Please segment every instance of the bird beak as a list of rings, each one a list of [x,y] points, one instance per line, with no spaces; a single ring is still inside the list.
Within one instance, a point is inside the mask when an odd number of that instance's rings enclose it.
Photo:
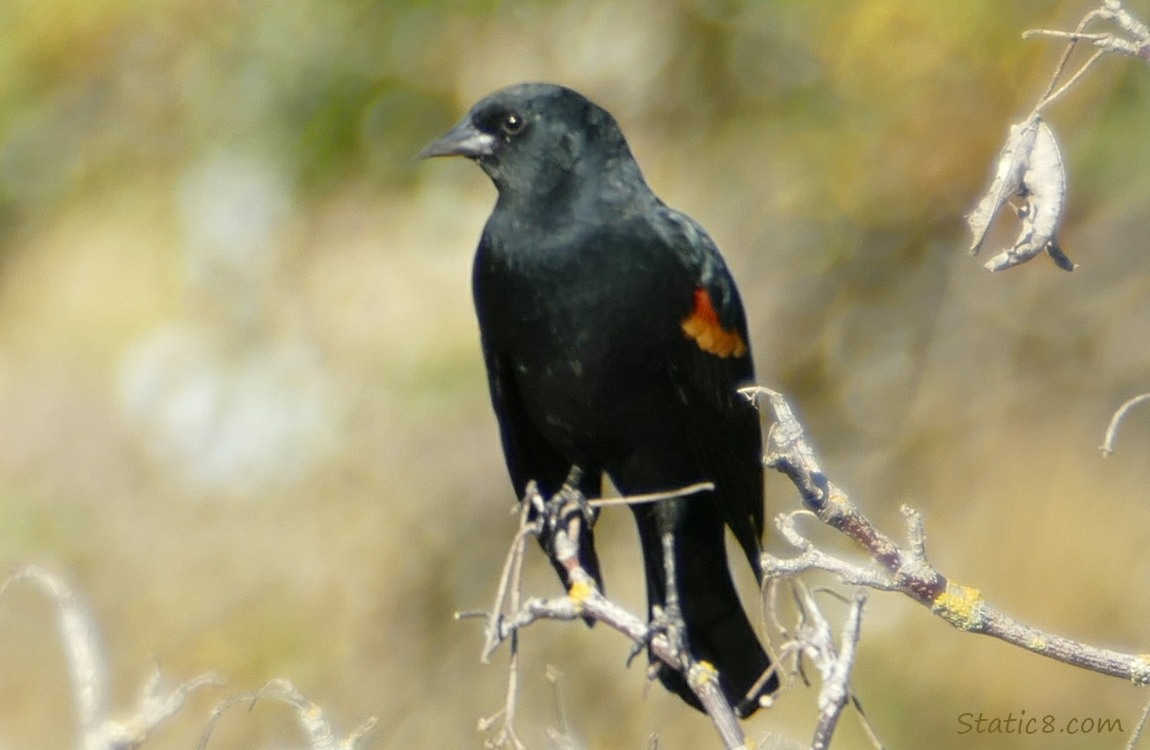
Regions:
[[[465,118],[450,131],[426,147],[416,157],[423,158],[446,156],[464,156],[470,158],[477,158],[490,155],[494,152],[496,141],[495,137],[476,128],[469,118]]]

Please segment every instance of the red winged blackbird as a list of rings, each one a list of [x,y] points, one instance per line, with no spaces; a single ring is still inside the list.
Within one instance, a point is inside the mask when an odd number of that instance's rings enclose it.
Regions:
[[[662,542],[671,541],[686,645],[693,657],[716,666],[726,698],[741,716],[749,715],[779,684],[773,675],[754,693],[754,686],[770,665],[732,585],[724,541],[724,524],[730,527],[758,578],[764,504],[760,428],[756,410],[736,389],[754,379],[745,315],[735,284],[712,240],[696,221],[666,206],[648,187],[613,116],[575,91],[555,85],[531,83],[505,88],[479,101],[459,125],[421,152],[421,156],[459,155],[473,159],[495,183],[499,198],[482,234],[473,268],[473,289],[492,398],[509,472],[520,497],[533,478],[546,497],[560,488],[573,465],[582,470],[579,489],[589,497],[599,496],[604,471],[624,495],[672,490],[701,481],[714,482],[714,491],[691,497],[632,506],[642,548],[650,608],[669,603]],[[663,684],[696,708],[700,705],[681,674],[663,666],[658,673]],[[585,533],[580,558],[584,567],[600,582],[591,534]]]

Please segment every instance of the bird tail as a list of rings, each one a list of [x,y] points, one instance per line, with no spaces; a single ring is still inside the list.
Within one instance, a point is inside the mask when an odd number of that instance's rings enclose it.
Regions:
[[[717,671],[720,686],[728,702],[742,719],[750,715],[760,706],[760,699],[777,691],[779,678],[773,673],[764,679],[771,662],[745,612],[729,573],[723,524],[706,498],[686,499],[687,516],[676,526],[673,542],[677,582],[688,650],[695,660],[709,662]],[[643,544],[650,607],[667,604],[662,544],[657,539]],[[703,709],[681,672],[661,664],[657,674],[663,685],[693,707]]]

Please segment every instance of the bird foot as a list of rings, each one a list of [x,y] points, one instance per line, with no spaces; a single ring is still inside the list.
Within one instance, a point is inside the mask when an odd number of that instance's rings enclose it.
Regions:
[[[564,483],[558,492],[553,495],[547,503],[555,506],[555,510],[551,512],[560,526],[564,526],[571,521],[572,517],[577,513],[582,517],[582,521],[589,527],[593,525],[597,517],[598,512],[579,488],[583,473],[581,468],[573,465]]]
[[[651,618],[648,624],[646,633],[642,639],[634,644],[628,654],[626,662],[627,666],[658,636],[662,636],[666,638],[670,645],[671,650],[680,662],[686,664],[690,658],[686,643],[686,627],[680,610],[677,605],[669,605],[665,606],[653,605],[651,613]]]
[[[551,559],[563,559],[562,551],[555,548],[558,539],[564,536],[570,539],[577,537],[581,530],[577,523],[588,529],[592,528],[597,518],[598,511],[578,487],[583,471],[574,465],[561,488],[548,498],[544,498],[539,492],[533,492],[530,497],[534,512],[534,531]]]

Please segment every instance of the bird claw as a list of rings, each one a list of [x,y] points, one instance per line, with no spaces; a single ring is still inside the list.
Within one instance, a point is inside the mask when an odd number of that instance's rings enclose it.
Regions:
[[[629,651],[626,663],[628,667],[637,655],[649,646],[656,637],[662,636],[669,642],[671,651],[681,663],[686,663],[690,658],[686,647],[685,624],[678,606],[664,606],[656,605],[652,608],[651,619],[648,624],[646,632],[641,640],[636,642]]]
[[[557,514],[561,523],[566,522],[574,512],[579,511],[587,524],[592,524],[597,516],[597,511],[579,488],[579,485],[583,475],[583,471],[578,465],[572,465],[562,487],[548,502],[558,505]]]
[[[572,466],[567,478],[559,491],[545,499],[537,490],[531,491],[528,497],[534,512],[532,530],[539,539],[549,556],[555,559],[556,553],[554,546],[558,531],[570,529],[577,518],[588,528],[593,527],[598,515],[598,511],[585,496],[578,486],[582,473],[580,467]]]
[[[566,528],[577,513],[586,526],[591,527],[597,519],[598,511],[584,495],[581,491],[569,485],[565,484],[561,490],[549,502],[556,503],[557,507],[553,512],[549,513],[555,526],[559,528]]]
[[[633,661],[644,649],[648,648],[655,637],[666,633],[666,626],[661,616],[661,608],[655,607],[656,611],[648,625],[646,631],[641,638],[635,641],[628,653],[625,664],[629,668]]]

